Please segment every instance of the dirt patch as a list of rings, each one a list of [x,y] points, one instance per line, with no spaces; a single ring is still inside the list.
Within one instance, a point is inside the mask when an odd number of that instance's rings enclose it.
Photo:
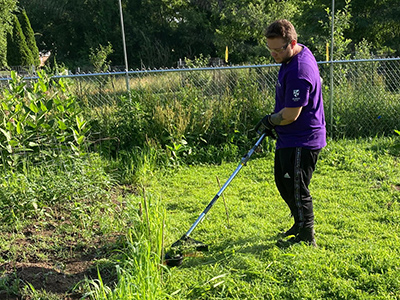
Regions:
[[[97,278],[97,269],[96,264],[100,259],[104,259],[118,243],[119,234],[115,234],[108,236],[95,236],[89,239],[84,239],[77,234],[71,238],[71,235],[67,236],[63,236],[56,232],[56,225],[52,229],[44,228],[40,230],[34,227],[23,230],[23,233],[13,238],[12,245],[15,249],[12,254],[7,251],[1,251],[1,257],[8,262],[0,265],[1,279],[11,286],[17,281],[23,285],[29,284],[37,291],[44,291],[51,294],[55,294],[58,299],[73,300],[82,298],[81,290],[77,288],[79,283],[86,278]],[[13,291],[9,287],[5,292],[0,286],[0,299],[24,299],[19,295],[12,295]],[[114,280],[110,278],[110,273],[106,273],[105,277],[107,281]]]
[[[47,292],[59,295],[60,299],[79,299],[82,295],[79,293],[73,291],[73,288],[86,277],[90,277],[90,273],[88,270],[92,263],[83,261],[79,262],[66,263],[67,268],[64,272],[58,271],[56,267],[50,264],[42,263],[26,263],[6,264],[1,267],[11,279],[8,280],[12,281],[12,277],[19,280],[30,284],[38,291],[43,290]]]

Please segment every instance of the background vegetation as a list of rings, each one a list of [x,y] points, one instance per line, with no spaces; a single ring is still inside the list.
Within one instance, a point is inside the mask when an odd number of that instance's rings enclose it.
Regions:
[[[318,60],[326,60],[326,43],[330,43],[331,0],[306,1],[295,0],[287,1],[267,0],[263,1],[203,0],[179,1],[149,0],[151,1],[122,1],[124,14],[128,59],[131,68],[175,67],[179,59],[193,59],[200,56],[225,58],[226,45],[229,49],[229,63],[236,64],[268,62],[270,58],[266,51],[263,33],[266,26],[275,19],[284,17],[292,20],[299,33],[299,41],[310,47],[316,55]],[[100,50],[110,45],[113,51],[109,57],[112,66],[124,66],[120,21],[118,2],[111,0],[68,1],[40,0],[8,0],[0,3],[2,28],[0,47],[5,51],[5,33],[11,30],[10,15],[18,8],[25,9],[31,21],[38,47],[42,51],[51,51],[53,59],[73,70],[77,67],[85,68],[92,65],[90,57],[94,48]],[[398,43],[400,24],[398,19],[399,9],[396,0],[363,1],[359,0],[341,0],[335,2],[335,60],[357,55],[357,45],[367,43],[372,54],[379,56],[398,56],[400,52]],[[2,58],[0,66],[6,66],[6,60]]]
[[[0,9],[0,65],[2,67],[7,66],[7,33],[13,29],[12,24],[12,12],[15,11],[17,2],[14,0],[5,0],[1,2]]]
[[[76,96],[74,82],[41,73],[37,82],[22,81],[14,72],[9,88],[1,92],[1,169],[2,175],[0,199],[1,234],[0,259],[1,263],[0,294],[33,299],[87,298],[96,299],[245,299],[351,298],[360,299],[397,299],[400,284],[397,277],[400,267],[397,260],[399,245],[398,230],[400,177],[399,172],[400,136],[329,141],[321,156],[312,189],[316,204],[318,249],[303,246],[279,249],[275,244],[276,234],[290,226],[291,219],[273,183],[273,140],[266,140],[260,150],[225,194],[228,202],[229,224],[221,201],[194,233],[195,237],[211,244],[211,252],[187,257],[182,268],[168,269],[162,263],[163,251],[183,234],[219,188],[217,179],[226,180],[236,166],[238,160],[254,143],[256,136],[252,128],[272,96],[261,93],[257,84],[251,85],[248,79],[256,73],[244,69],[220,78],[225,92],[219,97],[204,97],[201,92],[208,88],[208,78],[204,73],[192,72],[175,78],[159,76],[148,78],[133,90],[130,98],[124,95],[114,103],[88,106],[88,102]],[[173,87],[175,82],[175,95],[159,89],[155,94],[152,85]],[[233,88],[226,89],[229,82]]]

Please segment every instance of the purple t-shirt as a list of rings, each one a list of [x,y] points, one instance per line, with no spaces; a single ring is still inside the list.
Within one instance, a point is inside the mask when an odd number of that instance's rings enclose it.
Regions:
[[[285,107],[302,107],[302,110],[297,120],[290,124],[275,127],[278,137],[276,148],[302,147],[314,150],[320,149],[326,146],[326,132],[321,83],[319,71],[315,58],[309,49],[303,45],[299,44],[304,49],[292,58],[290,62],[282,64],[279,73],[276,88],[275,108],[274,113],[278,112]]]

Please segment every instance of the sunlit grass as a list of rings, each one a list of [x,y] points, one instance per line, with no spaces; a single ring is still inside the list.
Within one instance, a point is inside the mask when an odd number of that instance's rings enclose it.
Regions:
[[[13,196],[29,195],[28,199],[39,198],[37,209],[27,206],[19,206],[17,223],[2,224],[5,234],[1,235],[3,259],[23,261],[34,257],[43,262],[55,257],[63,261],[76,251],[88,251],[98,245],[103,245],[97,251],[101,258],[92,266],[98,273],[77,285],[76,289],[87,299],[398,299],[400,287],[400,263],[398,259],[400,246],[400,175],[398,149],[398,140],[389,138],[331,141],[322,152],[310,187],[314,200],[316,237],[319,248],[298,245],[283,249],[276,246],[277,234],[291,226],[292,222],[288,209],[276,189],[273,176],[273,153],[256,153],[236,177],[224,193],[228,212],[221,197],[191,236],[210,245],[210,251],[185,258],[182,267],[168,268],[162,264],[163,251],[184,234],[219,189],[218,179],[222,185],[237,167],[239,162],[224,162],[219,165],[179,166],[156,168],[156,152],[131,153],[122,160],[108,165],[97,156],[88,161],[75,162],[74,167],[64,166],[64,177],[58,168],[58,173],[32,168],[26,173],[3,180],[3,197],[17,191]],[[57,297],[45,291],[34,290],[17,278],[0,278],[0,288],[10,293],[48,299]],[[114,168],[120,163],[120,170],[125,170],[125,181],[129,182],[129,170],[140,168],[134,178],[135,186],[120,186],[103,171],[108,168]],[[57,224],[53,235],[39,237],[33,236],[30,246],[22,249],[16,241],[23,239],[31,223],[36,230],[47,230]],[[31,191],[24,182],[32,182]],[[64,245],[74,245],[67,252]],[[34,223],[31,216],[37,216]]]
[[[191,235],[195,238],[210,244],[210,251],[198,257],[187,257],[182,267],[173,269],[165,284],[166,291],[176,299],[399,299],[400,281],[396,275],[400,270],[400,264],[398,260],[400,245],[400,194],[396,187],[400,181],[398,159],[376,147],[388,141],[370,140],[331,142],[321,155],[311,186],[316,216],[317,249],[301,245],[283,249],[276,247],[277,234],[290,226],[292,221],[287,208],[280,198],[274,185],[272,171],[272,155],[252,160],[235,179],[225,193],[230,215],[230,226],[228,226],[223,201],[217,202],[204,221]],[[237,166],[233,163],[216,166],[190,167],[181,169],[174,174],[163,177],[154,189],[163,196],[163,201],[168,211],[166,235],[168,242],[173,242],[185,232],[218,190],[216,175],[223,182]]]

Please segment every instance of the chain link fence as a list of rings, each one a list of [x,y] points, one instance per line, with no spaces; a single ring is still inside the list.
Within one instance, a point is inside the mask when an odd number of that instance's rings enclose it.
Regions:
[[[238,66],[228,67],[209,67],[186,69],[165,69],[122,72],[65,75],[54,76],[53,79],[62,78],[71,82],[72,91],[84,105],[89,110],[107,107],[117,104],[122,98],[129,99],[134,103],[137,97],[146,97],[150,95],[165,103],[179,99],[184,106],[186,97],[197,97],[199,102],[206,98],[220,101],[220,105],[226,105],[226,95],[230,95],[231,99],[245,99],[250,102],[255,101],[263,101],[264,113],[269,113],[273,109],[275,86],[280,65],[276,64],[266,65]],[[328,135],[334,138],[352,138],[394,134],[395,129],[400,130],[400,57],[389,59],[379,59],[323,62],[319,63],[321,77],[323,81],[323,92]],[[0,83],[0,89],[6,88],[9,78],[1,78]],[[25,80],[35,80],[35,77],[26,77]]]
[[[328,133],[333,137],[346,137],[350,138],[363,137],[369,137],[394,134],[394,130],[400,128],[400,120],[399,116],[400,108],[400,59],[394,59],[357,60],[349,61],[337,61],[333,63],[320,63],[320,72],[324,82],[324,95],[327,124]]]

